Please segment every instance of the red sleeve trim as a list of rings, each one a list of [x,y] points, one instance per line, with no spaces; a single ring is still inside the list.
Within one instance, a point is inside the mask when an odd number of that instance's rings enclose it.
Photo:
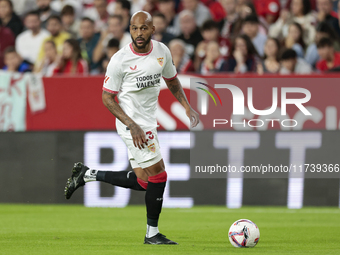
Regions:
[[[177,76],[177,72],[176,75],[174,77],[170,78],[165,78],[163,75],[163,79],[166,80],[172,80],[176,78]]]
[[[104,87],[103,86],[103,90],[110,93],[114,94],[118,94],[120,92],[118,91],[113,91]]]

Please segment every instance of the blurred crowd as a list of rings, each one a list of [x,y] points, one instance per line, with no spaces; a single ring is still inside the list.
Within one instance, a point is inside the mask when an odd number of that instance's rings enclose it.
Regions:
[[[0,0],[0,69],[21,72],[35,72],[47,76],[66,74],[96,75],[105,73],[109,60],[119,49],[132,42],[129,32],[129,23],[131,15],[135,12],[141,10],[147,11],[154,17],[155,32],[152,39],[162,42],[169,47],[178,73],[198,73],[204,75],[219,73],[230,73],[285,74],[309,74],[315,72],[333,72],[340,71],[340,1],[326,0],[149,0]]]

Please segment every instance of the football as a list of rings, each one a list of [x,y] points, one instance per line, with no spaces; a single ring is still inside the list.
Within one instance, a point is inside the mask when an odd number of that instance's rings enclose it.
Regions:
[[[231,226],[228,233],[230,243],[235,247],[240,248],[255,247],[258,242],[260,237],[260,233],[259,229],[256,224],[251,221],[247,219],[241,219],[236,221],[231,225]]]

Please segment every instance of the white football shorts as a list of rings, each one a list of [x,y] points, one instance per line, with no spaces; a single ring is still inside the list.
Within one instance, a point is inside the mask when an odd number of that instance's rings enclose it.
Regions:
[[[128,155],[130,162],[132,168],[146,168],[151,166],[157,163],[162,159],[157,133],[157,129],[155,128],[145,131],[145,133],[148,145],[144,144],[144,148],[140,149],[134,146],[132,137],[129,130],[126,129],[126,126],[121,123],[116,122],[117,124],[117,132],[120,136],[126,145],[128,149]]]

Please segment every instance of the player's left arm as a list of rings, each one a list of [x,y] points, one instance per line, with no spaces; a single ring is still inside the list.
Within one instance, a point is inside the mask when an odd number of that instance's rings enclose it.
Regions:
[[[178,78],[176,76],[176,78],[169,80],[165,80],[167,86],[171,92],[186,110],[186,113],[190,120],[192,129],[195,125],[196,127],[199,122],[199,116],[197,112],[193,110],[189,103],[185,94]]]

